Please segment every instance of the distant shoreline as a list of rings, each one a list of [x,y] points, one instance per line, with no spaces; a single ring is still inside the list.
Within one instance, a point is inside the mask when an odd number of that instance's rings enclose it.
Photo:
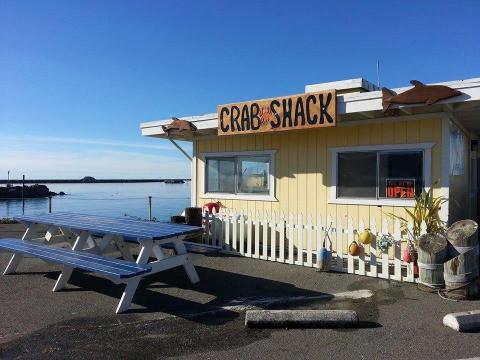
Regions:
[[[108,183],[143,183],[164,182],[170,180],[175,180],[191,181],[191,179],[97,179],[94,181],[85,181],[81,179],[78,180],[74,179],[26,179],[24,183],[27,184],[55,184],[74,183],[85,184]],[[8,183],[13,184],[22,184],[22,180],[8,180],[10,181],[0,179],[0,184],[6,184]]]

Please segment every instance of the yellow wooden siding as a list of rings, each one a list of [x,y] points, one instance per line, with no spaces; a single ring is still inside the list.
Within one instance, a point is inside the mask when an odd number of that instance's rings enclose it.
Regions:
[[[344,126],[296,131],[214,138],[196,141],[197,162],[201,162],[201,153],[221,151],[276,150],[275,165],[275,195],[278,201],[219,200],[228,208],[242,210],[246,213],[259,211],[262,217],[265,210],[270,214],[274,210],[278,216],[281,211],[287,216],[292,211],[296,220],[299,213],[305,217],[311,213],[314,224],[318,214],[324,219],[330,214],[335,224],[340,220],[345,228],[349,216],[353,218],[355,228],[362,219],[367,225],[374,217],[379,230],[385,217],[392,221],[392,214],[404,215],[403,207],[330,204],[330,198],[332,163],[329,148],[343,146],[401,144],[431,142],[435,143],[432,149],[432,182],[439,181],[441,174],[441,160],[442,122],[440,118],[364,124],[352,126]],[[218,200],[214,198],[205,199],[200,197],[204,183],[204,174],[200,172],[203,167],[197,163],[197,205],[201,206],[205,203]],[[434,188],[434,194],[439,197],[440,191],[438,183]],[[389,230],[393,232],[393,224]]]

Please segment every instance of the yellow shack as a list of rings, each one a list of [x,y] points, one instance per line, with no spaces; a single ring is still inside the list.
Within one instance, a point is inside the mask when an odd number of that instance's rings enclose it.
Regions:
[[[246,99],[233,104],[219,105],[216,112],[204,115],[183,117],[178,118],[190,123],[191,129],[175,127],[171,119],[141,123],[141,135],[168,139],[177,145],[176,140],[191,141],[193,146],[191,173],[192,184],[191,197],[193,206],[202,207],[205,203],[218,202],[226,209],[247,214],[271,215],[297,218],[302,214],[304,224],[308,216],[314,224],[317,219],[331,219],[330,227],[337,228],[340,222],[345,229],[350,221],[355,229],[375,222],[379,229],[387,222],[388,231],[394,232],[393,215],[404,215],[404,208],[412,207],[414,194],[433,187],[434,196],[443,196],[449,200],[441,208],[441,218],[449,224],[461,218],[477,218],[477,192],[478,137],[480,129],[480,78],[446,82],[438,84],[423,84],[417,80],[407,87],[383,90],[363,78],[309,85],[296,94],[261,100]],[[314,251],[323,240],[318,236],[310,250]],[[277,248],[282,240],[277,235],[275,239]],[[304,238],[299,240],[303,245],[308,241]]]

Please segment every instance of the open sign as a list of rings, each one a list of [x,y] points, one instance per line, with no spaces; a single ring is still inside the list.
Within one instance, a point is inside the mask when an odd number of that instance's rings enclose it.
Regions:
[[[415,197],[415,179],[392,179],[386,178],[386,198],[400,198],[411,199]]]

